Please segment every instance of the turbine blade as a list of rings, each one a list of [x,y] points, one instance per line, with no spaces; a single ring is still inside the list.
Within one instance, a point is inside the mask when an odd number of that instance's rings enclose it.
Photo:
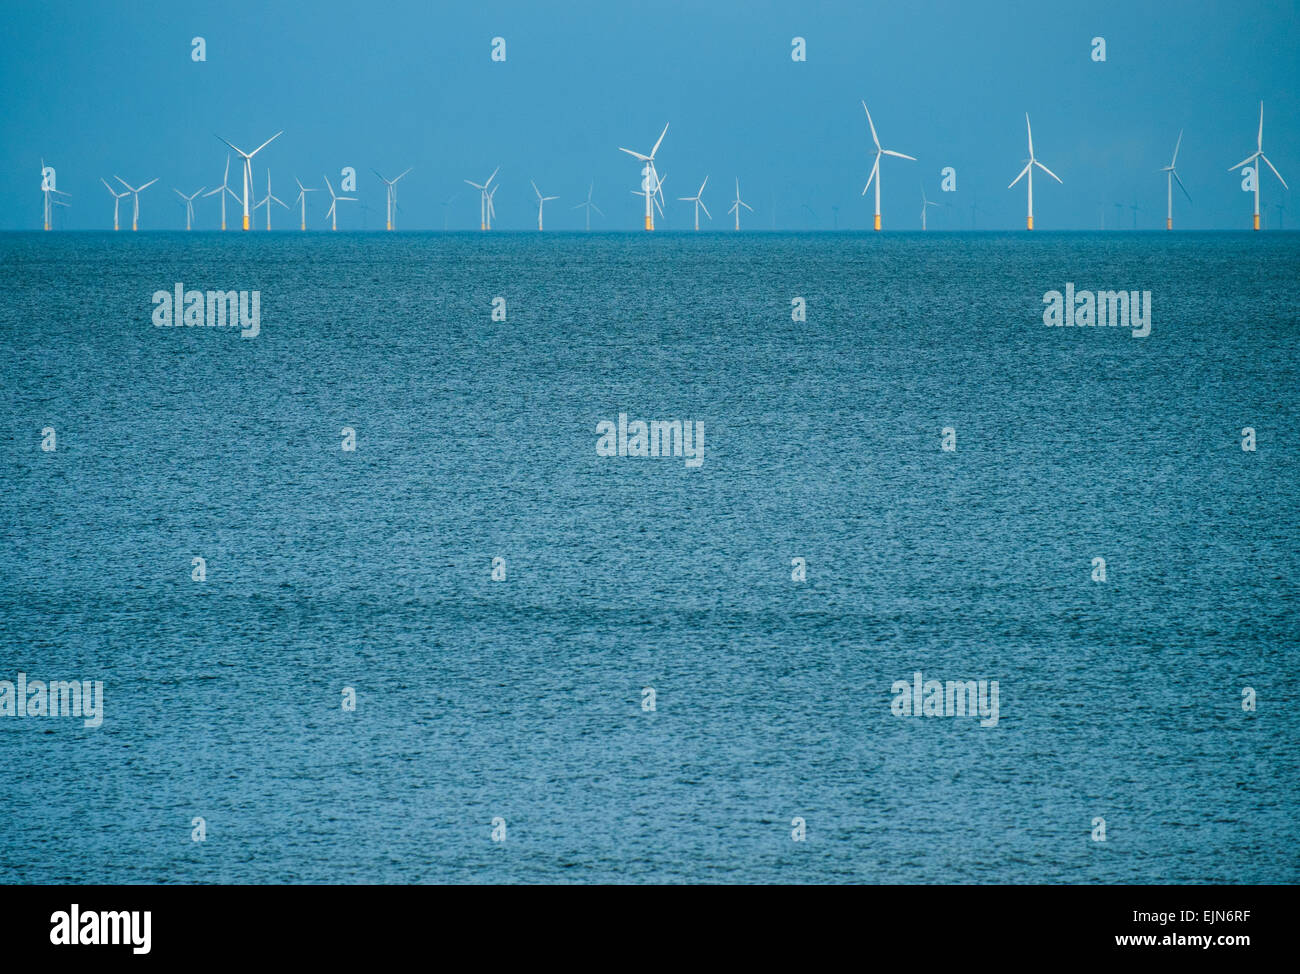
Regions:
[[[1263,104],[1261,100],[1260,107],[1260,111],[1259,126],[1257,140],[1257,149],[1262,152],[1262,138],[1263,116]]]
[[[705,212],[707,217],[711,220],[711,215],[708,210],[706,206],[701,199],[699,203],[701,207]]]
[[[155,178],[142,185],[137,192],[142,191],[159,180],[156,176]]]
[[[493,180],[500,170],[500,165],[494,169],[492,174],[486,182],[485,187],[491,184]]]
[[[1274,173],[1285,188],[1289,191],[1289,187],[1278,171],[1268,159],[1261,151],[1260,157],[1269,167]]]
[[[1237,164],[1230,167],[1228,171],[1238,170],[1250,163],[1263,153],[1257,151],[1257,152],[1249,156]]]
[[[246,156],[250,159],[282,134],[283,134],[283,129],[270,138],[251,153]]]
[[[1036,160],[1032,163],[1036,165],[1059,183],[1063,183],[1063,181],[1054,173],[1044,165]]]
[[[1175,166],[1178,153],[1180,148],[1183,135],[1183,131],[1180,130],[1170,167],[1171,169]]]
[[[861,195],[865,196],[872,183],[877,178],[880,155],[878,152],[876,158],[869,176],[869,178],[863,190]]]
[[[869,125],[873,141],[877,149],[880,150],[881,146],[874,125],[872,118],[864,100],[863,99],[862,103]]]
[[[912,161],[917,161],[915,157],[891,150],[881,150],[883,154]]]
[[[656,142],[650,154],[650,158],[653,159],[665,136],[670,124],[666,123],[665,127],[659,138]],[[1262,112],[1262,105],[1261,107],[1261,114]]]
[[[642,161],[650,161],[650,157],[626,148],[619,147],[619,151],[624,152]]]
[[[240,149],[219,136],[215,136],[221,141],[243,157],[248,158],[248,154],[245,153]],[[227,167],[227,174],[228,172],[228,165]]]
[[[1190,195],[1186,189],[1176,171],[1171,170],[1171,174],[1178,184],[1190,202],[1192,201]]]
[[[604,215],[602,211],[594,204],[590,204],[593,209],[603,217]]]
[[[1008,187],[1008,189],[1012,188],[1027,174],[1033,163],[1027,163],[1025,167],[1015,179]]]
[[[1028,114],[1025,114],[1026,119],[1029,153],[1032,160],[1034,154],[1033,150],[1032,135],[1032,131]]]

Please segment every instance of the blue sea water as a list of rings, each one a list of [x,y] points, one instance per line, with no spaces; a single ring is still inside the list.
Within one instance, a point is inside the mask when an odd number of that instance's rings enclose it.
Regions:
[[[72,718],[0,717],[0,882],[485,882],[1292,883],[1300,881],[1298,645],[1300,234],[239,234],[0,234],[0,680],[103,680],[105,718],[97,729]],[[1151,291],[1152,333],[1044,326],[1043,293],[1075,287]],[[262,331],[154,327],[152,294],[186,288],[260,290]],[[702,422],[705,462],[596,455],[596,424],[619,416]],[[893,716],[892,684],[925,679],[1000,681],[1000,720]],[[807,322],[791,321],[792,297],[806,298]],[[807,559],[807,581],[791,581],[794,557]],[[956,430],[957,451],[940,450],[942,428]],[[1106,558],[1107,582],[1091,580],[1093,558]],[[356,688],[356,712],[342,710],[342,687]],[[57,450],[41,451],[43,428],[56,429]],[[206,581],[191,580],[193,557],[206,559]]]

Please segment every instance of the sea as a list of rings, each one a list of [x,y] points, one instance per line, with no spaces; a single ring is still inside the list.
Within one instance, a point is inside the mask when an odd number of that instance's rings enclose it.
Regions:
[[[1011,884],[1300,883],[1300,374],[1300,233],[1008,233],[0,233],[0,883],[765,883]],[[1071,290],[1150,292],[1149,328],[1045,325],[1047,295]],[[157,325],[155,294],[185,290],[258,292],[258,328]],[[99,720],[22,713],[18,680],[101,683]],[[637,423],[691,423],[698,456],[638,456]],[[997,699],[996,720],[932,698],[928,683],[976,681]]]

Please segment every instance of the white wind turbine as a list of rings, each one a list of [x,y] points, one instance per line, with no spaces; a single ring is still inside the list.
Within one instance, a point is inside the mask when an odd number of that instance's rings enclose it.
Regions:
[[[133,194],[133,210],[132,231],[138,230],[139,203],[139,193],[159,180],[155,178],[137,188],[130,186],[126,181],[115,175],[116,179],[125,186],[127,190]]]
[[[927,212],[929,207],[936,207],[940,205],[937,202],[929,201],[925,193],[923,184],[922,186],[922,197],[923,203],[920,215],[923,231],[927,230]]]
[[[644,163],[642,170],[642,189],[636,195],[644,195],[646,200],[645,215],[645,230],[654,231],[654,205],[657,195],[662,198],[661,189],[662,181],[659,179],[655,165],[655,157],[670,125],[666,124],[664,129],[648,156],[620,146],[619,150],[636,158]]]
[[[1033,148],[1031,127],[1029,118],[1026,112],[1026,117],[1029,157],[1025,167],[1007,189],[1013,188],[1015,184],[1028,174],[1028,181],[1027,185],[1028,197],[1027,230],[1031,231],[1034,229],[1032,175],[1033,167],[1037,166],[1059,183],[1064,183],[1058,176],[1036,159]]]
[[[243,203],[243,229],[246,231],[250,229],[250,219],[249,196],[252,183],[252,169],[251,160],[259,152],[282,134],[282,129],[252,152],[247,153],[218,136],[220,140],[243,157],[244,161],[242,205]]]
[[[1167,213],[1166,230],[1172,230],[1172,184],[1176,180],[1187,198],[1191,202],[1190,196],[1178,175],[1175,168],[1177,156],[1180,148],[1183,132],[1180,130],[1171,162],[1169,166],[1163,167],[1160,171],[1167,174]]]
[[[533,187],[539,203],[538,220],[538,230],[543,231],[543,212],[544,202],[558,199],[558,196],[543,196],[537,186],[535,182],[530,179],[530,183]]]
[[[573,208],[586,208],[586,230],[590,232],[590,212],[593,209],[603,217],[603,212],[592,201],[592,196],[594,189],[594,180],[589,186],[589,192],[586,201],[575,205]]]
[[[204,187],[197,191],[189,196],[187,196],[174,187],[174,192],[185,202],[187,218],[186,227],[187,231],[191,230],[194,214],[193,200],[203,191]]]
[[[256,204],[255,209],[264,206],[266,207],[266,230],[271,231],[271,203],[273,202],[282,206],[282,208],[288,209],[287,205],[273,195],[271,191],[271,174],[268,167],[267,176],[267,195],[263,200]]]
[[[861,194],[864,196],[874,180],[875,186],[875,205],[874,228],[877,232],[881,230],[881,182],[880,163],[882,155],[887,155],[916,162],[916,158],[893,150],[886,150],[882,148],[869,110],[862,100],[863,107],[867,117],[872,137],[876,150],[875,160],[868,180]]]
[[[120,199],[130,194],[125,191],[119,193],[112,188],[101,176],[101,181],[113,197],[115,201],[114,208],[114,229],[116,232],[119,228],[119,211]]]
[[[221,198],[221,231],[227,230],[226,211],[226,195],[228,194],[237,201],[240,199],[229,189],[228,180],[230,158],[228,154],[222,184],[218,187],[204,194],[204,198],[213,195],[220,194]]]
[[[69,205],[52,198],[54,194],[65,196],[70,196],[70,194],[49,187],[44,184],[45,167],[42,157],[41,164],[43,179],[42,189],[44,200],[44,231],[50,231],[52,226],[53,205],[65,206]]]
[[[731,208],[728,213],[735,212],[735,224],[734,229],[739,232],[740,226],[740,213],[739,208],[742,206],[754,213],[753,208],[743,201],[740,197],[738,179],[736,181],[736,197]]]
[[[294,203],[300,204],[301,228],[304,232],[306,228],[305,221],[305,195],[307,192],[318,191],[317,188],[306,188],[295,176],[295,181],[299,187],[300,192]]]
[[[1283,178],[1278,171],[1262,152],[1263,104],[1261,100],[1260,107],[1260,116],[1257,140],[1257,151],[1233,167],[1229,171],[1238,170],[1257,159],[1262,159],[1269,167],[1285,188],[1290,190]],[[1258,163],[1255,167],[1254,190],[1254,206],[1253,229],[1257,231],[1260,230],[1260,215],[1259,192],[1261,178]]]
[[[385,179],[377,170],[373,170],[378,177],[387,185],[387,231],[393,230],[394,224],[394,216],[396,208],[396,183],[412,171],[412,166],[392,180]]]
[[[463,181],[480,191],[481,225],[481,231],[488,231],[491,225],[490,220],[494,213],[492,206],[491,197],[488,188],[499,171],[499,165],[482,185],[467,179]],[[490,192],[494,194],[495,188]]]
[[[330,183],[327,176],[323,176],[326,182],[331,198],[331,205],[328,210],[326,215],[331,221],[331,230],[337,230],[336,209],[338,201],[355,201],[356,197],[336,196]]]
[[[702,201],[702,194],[709,178],[707,174],[696,195],[692,197],[687,197],[677,198],[681,201],[689,201],[694,203],[694,227],[695,231],[699,230],[698,214],[702,207],[711,222],[711,215]]]

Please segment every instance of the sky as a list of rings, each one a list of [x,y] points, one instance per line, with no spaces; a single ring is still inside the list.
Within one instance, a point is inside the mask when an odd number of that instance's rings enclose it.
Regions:
[[[537,204],[529,179],[558,201],[545,204],[547,229],[582,229],[580,203],[594,180],[593,229],[634,231],[642,226],[639,163],[617,151],[620,145],[646,152],[670,122],[658,161],[668,202],[665,229],[690,229],[692,196],[708,174],[706,229],[729,229],[735,179],[755,212],[742,218],[745,229],[869,229],[874,194],[862,195],[874,152],[861,101],[866,99],[884,146],[918,158],[883,160],[884,228],[918,230],[922,190],[945,205],[930,210],[930,229],[1023,229],[1025,184],[1006,189],[1027,158],[1024,114],[1032,119],[1036,156],[1065,182],[1035,178],[1035,223],[1039,229],[1097,229],[1164,227],[1166,166],[1181,128],[1185,133],[1177,167],[1193,201],[1175,195],[1175,226],[1190,229],[1247,229],[1253,204],[1230,165],[1254,152],[1260,100],[1265,104],[1264,152],[1293,186],[1300,187],[1300,2],[1096,2],[771,2],[767,1],[454,3],[317,0],[312,3],[48,0],[7,4],[0,43],[0,230],[41,228],[40,161],[53,166],[72,206],[58,213],[60,229],[110,229],[113,204],[99,178],[160,182],[141,195],[142,229],[183,229],[186,209],[175,192],[219,185],[228,151],[217,135],[248,149],[285,130],[254,162],[256,199],[264,195],[268,167],[275,196],[292,204],[295,178],[318,188],[351,165],[360,202],[340,204],[340,229],[383,228],[385,191],[373,168],[388,176],[415,167],[399,186],[398,228],[467,230],[479,226],[478,193],[462,180],[483,181],[499,164],[498,229],[536,229]],[[1268,171],[1261,186],[1266,226],[1300,227],[1288,193]],[[324,190],[308,197],[308,229],[326,229]],[[220,211],[216,197],[198,202],[198,228],[216,229]],[[297,228],[297,212],[275,209],[276,228]],[[956,192],[940,192],[942,168],[956,170]],[[790,58],[795,36],[806,38],[806,62]],[[1092,60],[1092,38],[1105,37],[1106,62]],[[196,35],[206,42],[206,62],[190,58]],[[494,37],[505,38],[505,62],[491,60]]]

